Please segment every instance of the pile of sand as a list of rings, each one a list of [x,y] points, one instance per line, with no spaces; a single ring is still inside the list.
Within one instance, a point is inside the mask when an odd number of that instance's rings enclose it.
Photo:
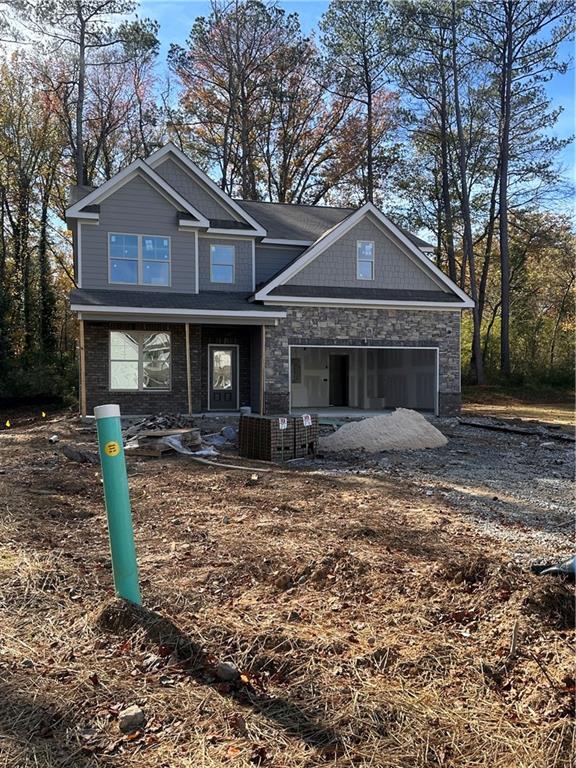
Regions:
[[[388,450],[399,450],[420,449],[441,447],[447,443],[447,438],[419,413],[409,409],[400,408],[392,413],[373,417],[345,424],[331,435],[320,438],[319,445],[321,452],[333,452],[349,450],[364,450],[368,452],[376,452]]]

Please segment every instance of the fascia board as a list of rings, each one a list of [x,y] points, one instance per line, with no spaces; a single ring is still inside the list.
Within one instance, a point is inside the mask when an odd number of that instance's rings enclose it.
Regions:
[[[88,305],[81,304],[70,304],[70,310],[77,312],[83,312],[93,314],[166,315],[172,315],[196,317],[257,318],[281,319],[286,317],[286,312],[282,311],[275,312],[251,310],[213,310],[168,308],[157,308],[114,306]]]
[[[311,304],[315,306],[332,305],[346,306],[353,308],[419,308],[459,310],[473,308],[474,302],[470,299],[458,303],[450,302],[409,301],[397,300],[350,299],[340,298],[304,297],[274,295],[262,298],[255,294],[255,300],[263,300],[265,304],[271,306],[276,304],[302,306]]]

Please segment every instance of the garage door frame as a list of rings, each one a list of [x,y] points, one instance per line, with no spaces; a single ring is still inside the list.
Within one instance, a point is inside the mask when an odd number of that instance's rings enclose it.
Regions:
[[[293,348],[312,348],[342,350],[377,349],[421,350],[435,350],[435,376],[436,384],[434,396],[434,414],[438,416],[439,410],[439,384],[440,380],[439,365],[439,346],[409,345],[383,345],[361,344],[356,345],[336,344],[289,344],[288,352],[289,392],[289,410],[292,411],[292,365],[291,361]]]

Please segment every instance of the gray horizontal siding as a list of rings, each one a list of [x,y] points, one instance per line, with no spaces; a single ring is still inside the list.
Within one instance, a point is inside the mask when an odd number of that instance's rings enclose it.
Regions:
[[[291,279],[287,283],[291,285],[346,286],[412,290],[444,290],[426,274],[426,266],[420,267],[409,258],[390,237],[385,234],[372,220],[364,219],[321,254]],[[375,241],[374,281],[358,280],[356,276],[356,244],[358,240]]]
[[[253,290],[252,279],[252,239],[215,238],[199,237],[199,279],[200,291],[240,291],[247,292]],[[235,284],[221,283],[214,283],[210,281],[210,248],[211,244],[235,245]]]
[[[292,261],[306,249],[302,247],[270,246],[256,245],[256,283],[258,284],[266,281],[286,267]]]
[[[239,216],[230,209],[216,200],[191,174],[183,169],[170,158],[165,158],[154,170],[161,176],[193,206],[208,218],[217,219],[228,219],[239,220]]]
[[[98,224],[81,223],[81,250],[82,288],[112,289],[164,292],[168,291],[195,292],[195,241],[194,232],[179,232],[177,225],[177,209],[142,177],[136,177],[100,203],[100,219]],[[135,285],[134,286],[110,284],[108,280],[108,233],[118,233],[169,236],[171,240],[171,287]]]

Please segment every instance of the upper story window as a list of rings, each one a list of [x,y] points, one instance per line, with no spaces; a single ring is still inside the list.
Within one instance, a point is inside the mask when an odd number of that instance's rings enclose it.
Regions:
[[[109,283],[141,285],[170,286],[170,237],[110,233],[109,238]]]
[[[357,264],[356,277],[360,280],[374,280],[374,241],[357,241]]]
[[[110,389],[119,391],[164,390],[170,389],[171,366],[171,336],[168,332],[153,333],[145,331],[110,331]]]
[[[210,248],[210,281],[216,283],[235,283],[235,246],[231,245],[212,244]]]

